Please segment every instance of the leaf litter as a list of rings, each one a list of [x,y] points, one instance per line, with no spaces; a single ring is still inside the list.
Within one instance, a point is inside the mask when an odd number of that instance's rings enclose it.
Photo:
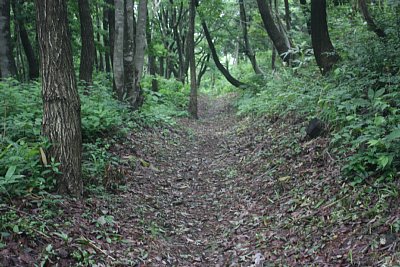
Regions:
[[[26,218],[36,222],[23,231],[16,230],[8,236],[3,233],[1,241],[5,246],[0,248],[0,266],[31,266],[35,263],[44,266],[301,266],[400,266],[399,232],[400,228],[399,198],[396,194],[382,193],[384,189],[371,191],[368,184],[353,187],[341,177],[339,158],[331,152],[329,138],[325,136],[310,140],[304,138],[305,121],[293,115],[277,119],[265,118],[237,117],[232,106],[234,95],[216,99],[201,97],[200,102],[200,120],[181,119],[176,127],[145,128],[130,134],[124,142],[113,147],[112,152],[131,163],[119,166],[118,172],[124,176],[119,182],[110,178],[109,183],[121,183],[120,187],[107,193],[90,192],[83,202],[49,196],[33,196],[29,199],[15,201],[13,206],[0,206],[0,215],[15,211],[19,220]],[[44,207],[50,208],[58,214],[47,218]]]

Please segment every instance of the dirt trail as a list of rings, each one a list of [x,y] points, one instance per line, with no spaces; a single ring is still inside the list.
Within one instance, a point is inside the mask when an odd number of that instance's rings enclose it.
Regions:
[[[148,224],[153,225],[153,246],[149,246],[150,257],[144,261],[152,265],[197,266],[223,266],[227,264],[224,255],[228,234],[226,226],[232,218],[240,216],[241,211],[237,209],[237,199],[232,197],[232,191],[235,185],[233,164],[236,159],[234,155],[226,154],[229,136],[236,125],[236,119],[229,105],[231,99],[219,99],[207,104],[208,99],[202,97],[200,105],[200,117],[198,121],[183,119],[179,123],[183,130],[169,135],[164,142],[157,145],[152,152],[155,158],[150,158],[151,166],[147,171],[142,168],[133,175],[140,178],[143,182],[132,182],[131,186],[141,185],[143,188],[136,188],[134,192],[148,192],[147,198],[152,203],[153,207],[143,215]],[[127,214],[123,209],[121,214]]]

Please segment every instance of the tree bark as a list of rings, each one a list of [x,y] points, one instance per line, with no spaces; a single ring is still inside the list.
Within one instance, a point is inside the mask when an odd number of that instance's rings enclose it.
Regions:
[[[157,93],[158,89],[158,82],[156,76],[157,70],[156,66],[156,62],[153,49],[152,38],[152,27],[151,22],[148,15],[147,16],[146,35],[147,40],[147,44],[149,48],[148,51],[148,69],[149,73],[152,77],[152,91]]]
[[[377,26],[374,20],[369,12],[367,4],[365,0],[360,0],[358,1],[361,13],[368,26],[369,30],[373,31],[377,36],[381,38],[385,38],[386,36],[385,31],[380,28]]]
[[[188,35],[187,41],[189,66],[190,70],[190,97],[188,110],[193,119],[198,119],[198,115],[197,92],[196,74],[195,51],[194,35],[195,31],[195,12],[196,14],[195,5],[195,0],[191,0],[189,8],[189,22]]]
[[[239,88],[245,86],[245,84],[234,78],[230,73],[223,65],[220,61],[217,52],[213,43],[212,38],[210,34],[207,26],[205,22],[203,21],[201,22],[202,26],[207,41],[215,64],[218,69],[228,81],[230,83],[234,86]]]
[[[281,32],[276,24],[272,15],[271,9],[268,3],[264,0],[257,0],[259,11],[264,24],[264,27],[278,52],[281,59],[285,62],[290,63],[291,59],[290,47],[287,42],[288,38],[283,32]]]
[[[248,32],[247,27],[248,22],[244,3],[244,0],[239,0],[240,16],[240,23],[242,27],[242,30],[244,42],[244,47],[246,56],[248,57],[252,65],[254,72],[259,75],[263,75],[264,74],[262,70],[258,66],[255,54],[251,47],[248,36]]]
[[[80,66],[79,79],[89,85],[94,81],[92,80],[93,70],[96,53],[94,42],[94,33],[92,20],[89,2],[89,0],[78,0],[78,5],[80,22],[81,36],[82,45],[81,49]]]
[[[132,91],[128,92],[130,105],[133,110],[138,109],[143,103],[143,97],[142,90],[140,84],[141,79],[143,71],[145,51],[146,45],[146,32],[147,8],[147,0],[139,0],[138,7],[138,15],[136,27],[135,49],[134,60],[134,86]]]
[[[114,0],[106,0],[106,2],[108,6],[108,18],[109,38],[109,46],[111,65],[113,66],[114,63],[113,62],[114,54],[113,56],[114,51],[115,35],[115,11]]]
[[[291,16],[289,2],[288,0],[284,0],[285,10],[285,18],[286,26],[286,30],[289,31],[291,30]]]
[[[12,5],[14,13],[15,18],[18,25],[20,39],[28,62],[29,74],[29,78],[30,80],[37,79],[39,76],[39,63],[37,57],[33,48],[27,31],[25,27],[25,21],[22,17],[20,6],[21,5],[23,1],[22,1],[16,0],[18,1],[12,1]]]
[[[4,78],[16,75],[16,70],[15,61],[12,52],[13,51],[11,39],[10,22],[10,0],[0,0],[0,64],[1,76],[0,78]]]
[[[58,167],[61,172],[57,180],[58,192],[62,194],[71,194],[78,197],[82,196],[83,188],[81,174],[82,144],[80,110],[80,102],[75,79],[74,72],[70,36],[68,31],[67,12],[67,4],[65,0],[36,0],[38,38],[40,51],[42,84],[43,112],[42,132],[52,145],[48,152],[48,159],[53,158],[62,164]]]
[[[130,92],[134,91],[134,52],[135,48],[134,37],[134,17],[133,0],[126,0],[125,3],[124,29],[124,57],[123,61],[124,71],[124,79],[125,89],[129,96]]]
[[[114,50],[113,55],[113,62],[114,80],[115,90],[118,98],[121,102],[126,96],[126,92],[124,84],[125,79],[124,76],[124,16],[124,1],[120,0],[115,0],[114,6],[115,8],[115,37],[113,46]]]
[[[111,52],[110,46],[109,35],[107,36],[107,31],[109,33],[109,20],[108,15],[110,11],[109,12],[109,7],[105,6],[103,8],[103,28],[104,32],[106,32],[104,35],[103,33],[103,38],[105,50],[105,69],[107,73],[110,73],[111,71]]]
[[[332,44],[330,39],[329,34],[327,23],[326,4],[326,0],[311,0],[311,12],[312,44],[316,61],[322,73],[325,74],[330,71],[335,63],[339,60],[339,56],[336,52]]]

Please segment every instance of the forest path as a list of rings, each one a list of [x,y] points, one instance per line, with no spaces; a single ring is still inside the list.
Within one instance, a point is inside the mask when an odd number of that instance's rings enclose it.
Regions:
[[[241,235],[240,230],[244,215],[249,217],[248,208],[251,203],[251,189],[238,186],[238,179],[242,179],[236,168],[241,158],[236,149],[232,149],[238,141],[235,135],[237,118],[231,108],[232,96],[214,99],[206,97],[200,98],[199,120],[183,119],[179,121],[178,130],[171,129],[162,131],[163,138],[157,137],[152,141],[151,135],[147,135],[147,144],[137,144],[139,150],[144,152],[150,165],[138,168],[134,174],[130,192],[127,196],[132,205],[125,205],[120,210],[118,221],[126,221],[125,227],[137,232],[137,226],[126,220],[126,215],[130,214],[143,224],[146,231],[141,236],[147,254],[143,262],[152,266],[225,266],[233,264],[240,258],[224,255],[235,245],[243,246],[241,250],[246,250],[246,235]],[[242,260],[248,262],[259,256],[249,251],[249,255],[243,256]],[[139,201],[143,203],[141,212],[136,208]]]

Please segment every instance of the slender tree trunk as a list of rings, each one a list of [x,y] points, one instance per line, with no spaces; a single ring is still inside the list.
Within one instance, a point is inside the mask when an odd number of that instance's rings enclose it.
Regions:
[[[16,75],[16,70],[15,61],[12,52],[13,51],[11,39],[10,22],[10,0],[0,0],[0,64],[1,76],[0,78],[4,78]]]
[[[26,29],[25,26],[25,22],[21,15],[21,11],[20,6],[23,1],[22,2],[18,0],[16,1],[12,1],[12,5],[15,16],[16,21],[18,25],[19,33],[22,45],[28,62],[29,74],[29,78],[30,80],[37,79],[39,76],[39,63],[34,51]]]
[[[286,26],[286,30],[289,31],[291,30],[291,16],[289,2],[288,0],[284,0],[285,8],[285,18]]]
[[[300,0],[301,8],[303,13],[306,20],[307,30],[307,31],[311,36],[311,12],[309,6],[307,2],[307,0]]]
[[[129,96],[129,101],[132,109],[138,109],[142,105],[143,101],[142,89],[141,88],[140,83],[143,71],[145,53],[146,43],[146,21],[148,11],[147,10],[147,0],[139,0],[138,7],[138,15],[136,27],[136,31],[134,65],[134,87],[132,91],[128,92]]]
[[[258,7],[266,30],[269,36],[283,61],[289,63],[290,63],[291,59],[290,47],[287,42],[288,38],[284,33],[280,31],[274,20],[269,4],[264,0],[257,0]]]
[[[339,56],[336,52],[332,44],[330,39],[329,34],[327,23],[326,4],[326,0],[312,0],[311,5],[311,10],[312,44],[315,58],[320,69],[323,75],[330,71],[335,63],[339,60]]]
[[[111,51],[110,46],[109,37],[108,35],[107,37],[107,32],[109,32],[109,23],[108,19],[109,7],[104,6],[103,9],[103,28],[104,32],[106,32],[104,35],[103,33],[103,38],[105,50],[105,69],[107,73],[110,73],[111,72],[110,51]]]
[[[386,36],[385,32],[380,28],[377,26],[374,20],[369,12],[367,4],[365,0],[358,0],[359,5],[361,13],[368,26],[368,27],[371,31],[375,32],[376,35],[381,38],[385,38]]]
[[[156,76],[156,71],[157,73],[156,66],[156,62],[153,49],[152,38],[152,31],[151,22],[148,15],[147,16],[146,35],[147,40],[147,44],[149,48],[148,51],[148,69],[149,73],[152,77],[152,91],[157,93],[158,89],[158,82]]]
[[[81,34],[82,45],[81,49],[80,66],[79,79],[86,82],[88,85],[92,84],[92,79],[94,63],[96,55],[94,40],[94,35],[93,26],[90,8],[89,0],[78,0]]]
[[[114,54],[115,33],[116,26],[115,23],[115,16],[116,12],[115,11],[114,0],[106,0],[108,7],[108,18],[109,38],[109,44],[110,58],[112,66],[113,66]]]
[[[134,42],[134,17],[133,0],[125,0],[125,7],[124,30],[124,57],[123,61],[124,69],[124,77],[125,89],[128,94],[128,97],[130,97],[130,92],[134,91],[134,49],[135,51]]]
[[[200,87],[202,78],[206,72],[208,68],[208,63],[210,58],[210,54],[208,53],[201,59],[200,66],[197,78],[197,88],[199,88]]]
[[[195,31],[195,12],[196,14],[195,5],[195,0],[190,0],[189,13],[189,24],[187,44],[188,48],[188,56],[190,72],[190,98],[188,110],[190,114],[194,119],[198,119],[197,91],[196,74],[195,51],[194,35]]]
[[[38,36],[41,60],[42,91],[43,103],[43,135],[49,140],[52,145],[48,152],[48,159],[53,158],[62,164],[58,167],[61,172],[58,178],[58,192],[64,194],[72,194],[81,198],[83,191],[81,172],[82,144],[80,110],[80,102],[75,79],[74,72],[70,36],[68,31],[67,12],[67,0],[36,0],[37,20]]]
[[[202,25],[206,39],[207,41],[215,64],[218,69],[223,75],[233,86],[238,87],[243,87],[246,85],[245,84],[234,78],[229,72],[223,65],[220,61],[217,52],[213,43],[212,38],[210,34],[207,26],[205,22],[203,21],[202,20]]]
[[[115,12],[115,37],[113,45],[114,50],[113,55],[113,62],[114,80],[115,90],[118,98],[121,102],[126,96],[126,92],[124,84],[125,79],[124,78],[124,58],[123,54],[124,48],[124,1],[120,0],[115,0],[115,6],[114,4]]]
[[[99,13],[99,8],[96,2],[96,23],[98,31],[97,31],[96,35],[97,43],[100,44],[101,44],[101,37],[99,29],[101,29]],[[97,70],[104,72],[104,61],[103,54],[101,50],[98,51],[99,55],[99,69]]]
[[[241,23],[244,42],[245,53],[246,55],[249,59],[252,65],[254,72],[259,75],[263,75],[263,74],[262,70],[258,66],[255,54],[251,47],[248,36],[247,24],[248,24],[246,12],[244,2],[244,0],[239,0],[240,16],[240,23]]]

